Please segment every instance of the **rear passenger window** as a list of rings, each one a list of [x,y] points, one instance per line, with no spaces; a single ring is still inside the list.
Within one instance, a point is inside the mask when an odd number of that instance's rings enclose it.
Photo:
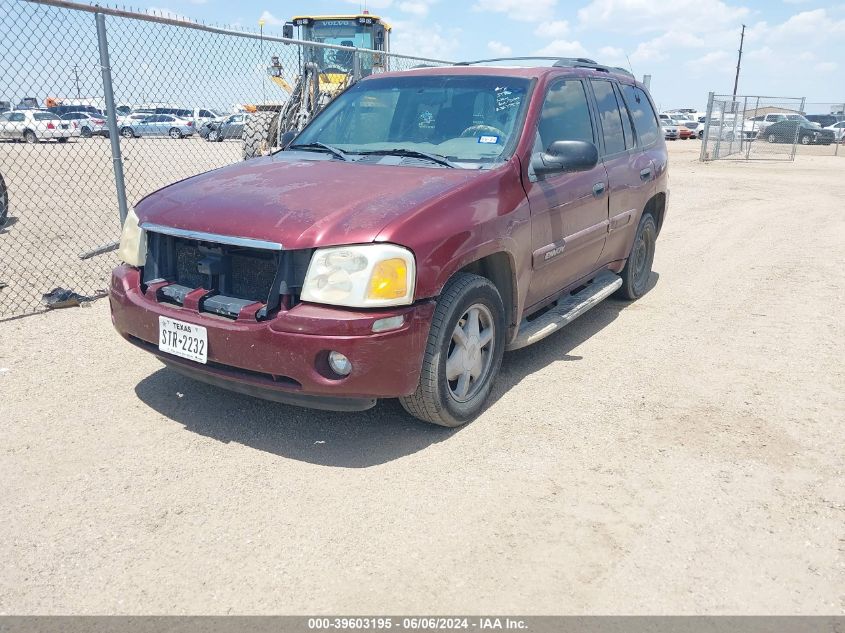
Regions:
[[[634,148],[636,144],[633,132],[630,114],[621,95],[619,85],[614,85],[614,90],[617,101],[619,107],[622,120],[622,126],[625,138],[625,145],[626,149],[630,149]]]
[[[595,95],[603,134],[606,154],[615,154],[625,150],[625,142],[620,113],[612,85],[609,81],[599,80],[591,80]]]
[[[579,80],[567,80],[556,83],[550,88],[543,105],[538,126],[538,132],[543,150],[547,149],[554,141],[563,140],[575,140],[595,142],[588,103],[583,83]]]
[[[661,134],[657,121],[657,117],[646,94],[638,87],[623,84],[622,89],[623,96],[632,117],[633,124],[642,146],[646,147],[656,142],[660,138]]]

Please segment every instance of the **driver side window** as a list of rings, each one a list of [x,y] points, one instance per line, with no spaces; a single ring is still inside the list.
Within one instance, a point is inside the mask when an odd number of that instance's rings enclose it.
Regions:
[[[571,79],[555,83],[549,90],[541,111],[538,127],[538,136],[541,149],[546,151],[553,141],[564,140],[575,140],[595,142],[587,98],[582,80]]]

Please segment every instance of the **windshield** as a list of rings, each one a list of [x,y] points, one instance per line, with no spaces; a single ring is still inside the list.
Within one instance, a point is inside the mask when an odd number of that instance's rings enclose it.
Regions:
[[[340,20],[317,21],[306,29],[305,39],[311,41],[339,46],[373,49],[373,26],[360,25],[354,20]],[[311,56],[321,70],[333,69],[343,72],[352,72],[352,51],[319,48],[313,47],[311,51]]]
[[[349,154],[387,150],[399,150],[425,152],[442,156],[453,162],[475,163],[466,167],[479,167],[506,158],[516,144],[530,80],[520,78],[485,76],[417,76],[381,78],[359,82],[330,103],[326,108],[296,139],[296,145],[322,143],[336,147]]]

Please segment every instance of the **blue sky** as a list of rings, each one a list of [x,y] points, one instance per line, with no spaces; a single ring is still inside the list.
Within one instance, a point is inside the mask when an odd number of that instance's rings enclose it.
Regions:
[[[638,77],[652,73],[652,93],[661,108],[688,107],[703,108],[708,91],[731,93],[741,24],[747,24],[745,47],[739,93],[808,98],[808,102],[845,101],[845,4],[804,0],[672,0],[665,2],[644,0],[368,0],[369,10],[388,19],[394,26],[393,51],[452,60],[471,59],[504,55],[585,55],[612,65],[631,66]],[[281,23],[295,14],[312,13],[356,12],[364,4],[358,0],[309,0],[273,2],[262,0],[154,0],[143,7],[212,23],[233,25],[253,30],[262,14],[266,21],[265,32],[280,33]]]

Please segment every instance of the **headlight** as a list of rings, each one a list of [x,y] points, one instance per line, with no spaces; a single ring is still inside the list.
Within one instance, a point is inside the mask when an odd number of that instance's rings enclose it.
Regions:
[[[146,238],[145,231],[139,227],[139,220],[133,209],[130,209],[125,220],[121,234],[120,245],[117,253],[119,258],[126,263],[132,266],[143,266],[146,260]]]
[[[391,244],[369,244],[317,249],[311,259],[302,290],[301,299],[308,302],[355,307],[375,307],[405,305],[413,303],[415,279],[415,261],[412,253],[407,249]]]

